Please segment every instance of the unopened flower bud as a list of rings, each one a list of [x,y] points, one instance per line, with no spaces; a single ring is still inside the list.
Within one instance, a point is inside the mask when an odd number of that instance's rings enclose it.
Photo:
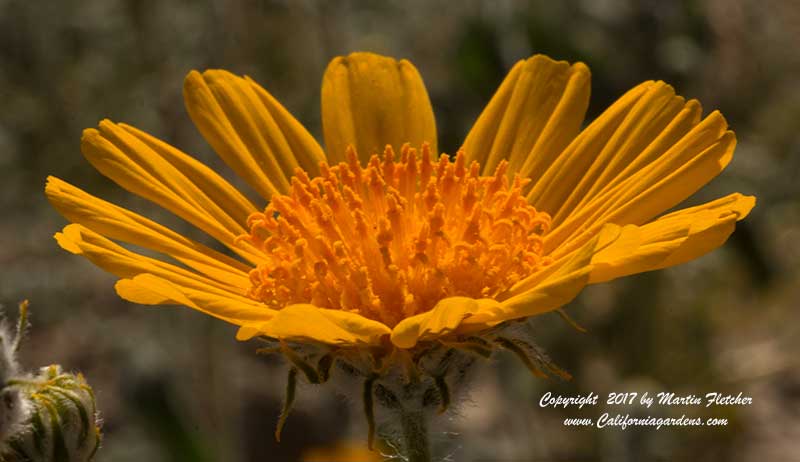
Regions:
[[[101,436],[96,415],[95,399],[93,392],[81,374],[64,373],[59,365],[52,365],[41,369],[39,374],[31,379],[20,379],[12,380],[7,388],[16,389],[30,408],[29,415],[21,430],[10,437],[5,446],[2,461],[16,461],[47,462],[59,460],[74,462],[90,462],[99,447]]]
[[[19,304],[19,316],[14,333],[4,318],[0,320],[0,462],[90,462],[99,446],[101,437],[93,392],[82,376],[63,372],[60,366],[56,365],[41,368],[38,374],[21,373],[16,357],[27,326],[28,302],[24,301]]]

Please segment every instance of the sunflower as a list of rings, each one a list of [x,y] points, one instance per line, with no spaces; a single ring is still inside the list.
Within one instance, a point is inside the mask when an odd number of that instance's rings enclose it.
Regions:
[[[131,126],[106,120],[83,133],[81,151],[94,168],[127,190],[159,205],[218,240],[227,250],[215,250],[140,215],[93,196],[57,178],[49,177],[45,191],[52,205],[72,223],[55,236],[61,247],[120,277],[115,291],[130,302],[149,305],[182,304],[236,325],[239,341],[257,337],[270,340],[311,381],[323,381],[336,359],[369,356],[369,365],[359,369],[371,388],[398,364],[415,380],[420,372],[437,384],[439,405],[446,407],[449,397],[441,357],[434,366],[420,367],[421,360],[436,348],[489,354],[498,346],[517,353],[535,372],[542,363],[523,340],[503,335],[504,325],[563,307],[586,285],[680,264],[718,248],[755,204],[755,198],[736,193],[701,205],[667,213],[721,172],[730,161],[737,140],[719,111],[702,117],[700,103],[680,97],[665,82],[647,81],[630,90],[582,130],[591,87],[589,68],[537,55],[515,64],[454,155],[439,155],[434,115],[424,83],[412,63],[368,53],[354,53],[331,61],[322,82],[322,120],[325,150],[273,96],[248,77],[239,77],[222,70],[192,71],[184,81],[184,97],[189,116],[215,151],[260,196],[255,203],[214,171],[183,152]],[[175,263],[137,253],[113,241],[130,244],[171,257]],[[316,364],[302,347],[310,345],[323,349]]]

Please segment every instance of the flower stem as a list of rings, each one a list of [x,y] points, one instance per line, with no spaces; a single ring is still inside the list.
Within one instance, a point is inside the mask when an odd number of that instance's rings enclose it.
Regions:
[[[411,462],[431,462],[430,446],[428,439],[428,432],[425,414],[422,412],[413,412],[403,411],[400,415],[400,421],[403,441],[403,445],[405,452],[406,461]]]

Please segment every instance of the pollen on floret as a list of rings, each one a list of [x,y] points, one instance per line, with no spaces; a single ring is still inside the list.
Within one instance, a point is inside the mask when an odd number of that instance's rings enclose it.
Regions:
[[[398,158],[390,145],[385,148],[382,158],[376,154],[362,167],[352,146],[347,151],[347,161],[334,166],[320,163],[320,176],[311,179],[305,171],[296,169],[288,195],[275,195],[263,212],[253,213],[248,220],[249,234],[241,236],[262,250],[264,259],[250,274],[251,287],[247,295],[276,309],[295,303],[310,303],[319,307],[351,311],[393,327],[403,319],[432,309],[439,300],[453,296],[493,299],[549,261],[542,254],[542,237],[550,229],[551,217],[528,204],[521,192],[529,180],[508,177],[506,161],[499,164],[493,175],[481,176],[477,161],[467,166],[463,150],[452,159],[445,154],[435,161],[426,143],[418,150],[405,144]]]

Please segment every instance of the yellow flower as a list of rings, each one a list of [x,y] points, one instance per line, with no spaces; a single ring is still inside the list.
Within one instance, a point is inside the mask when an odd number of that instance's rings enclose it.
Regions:
[[[333,59],[322,82],[322,116],[325,151],[276,99],[252,80],[218,70],[189,73],[183,86],[187,111],[202,134],[223,160],[261,196],[255,203],[206,166],[181,151],[133,127],[106,120],[83,134],[81,149],[88,162],[120,186],[163,207],[218,240],[235,257],[207,247],[153,221],[91,195],[51,176],[45,189],[50,202],[72,223],[55,236],[61,246],[121,278],[115,286],[120,297],[139,304],[182,304],[239,326],[238,339],[259,337],[348,348],[379,347],[402,351],[431,342],[460,342],[503,323],[555,310],[572,300],[585,285],[683,263],[719,247],[755,204],[755,198],[737,194],[661,216],[718,175],[731,160],[736,140],[721,113],[714,111],[703,119],[698,101],[686,101],[664,82],[645,82],[629,91],[581,131],[589,96],[589,71],[583,63],[569,64],[537,55],[514,66],[453,157],[438,156],[434,116],[423,81],[413,64],[365,52]],[[126,249],[113,241],[131,244],[171,257],[177,264]]]

